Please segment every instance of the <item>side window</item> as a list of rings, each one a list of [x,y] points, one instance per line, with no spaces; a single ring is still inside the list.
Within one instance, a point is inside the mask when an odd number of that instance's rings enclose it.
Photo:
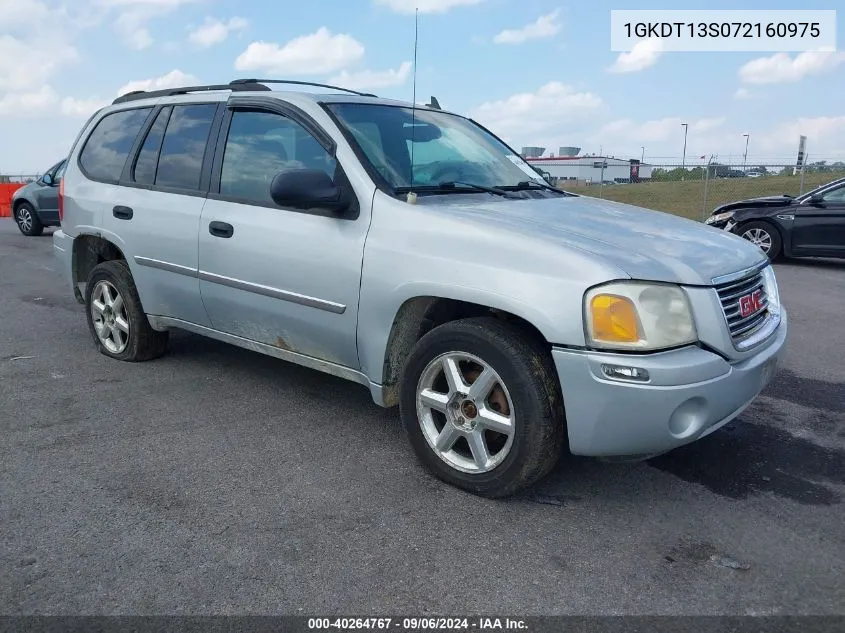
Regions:
[[[150,113],[151,107],[119,111],[109,114],[100,120],[88,138],[79,159],[83,170],[88,177],[97,180],[117,182],[122,172],[136,137]]]
[[[270,185],[275,175],[284,169],[297,168],[319,169],[324,171],[333,179],[335,175],[336,160],[299,124],[279,114],[259,111],[234,111],[232,117],[225,148],[221,173],[220,194],[253,202],[271,203]]]
[[[835,189],[831,190],[824,194],[823,198],[825,202],[836,203],[845,203],[845,184]]]
[[[63,178],[65,170],[66,170],[67,162],[66,160],[61,162],[53,175],[53,179],[56,184]]]
[[[151,185],[155,182],[156,170],[160,150],[164,133],[172,107],[165,107],[159,113],[150,129],[139,153],[133,170],[132,179],[135,183]]]
[[[217,106],[216,104],[174,106],[164,135],[154,183],[158,186],[185,189],[199,189],[201,169],[208,139]]]

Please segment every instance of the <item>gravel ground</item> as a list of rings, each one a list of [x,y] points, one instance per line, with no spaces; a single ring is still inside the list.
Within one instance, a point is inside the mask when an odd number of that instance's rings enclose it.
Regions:
[[[566,459],[546,482],[516,499],[488,502],[434,481],[418,467],[403,436],[396,411],[376,408],[364,387],[189,334],[173,334],[169,355],[151,363],[135,364],[113,362],[95,351],[79,307],[55,270],[50,237],[24,238],[7,218],[0,221],[0,574],[0,614],[43,614],[433,614],[841,614],[845,612],[845,364],[845,263],[819,261],[778,264],[777,273],[792,325],[787,359],[771,386],[738,420],[703,440],[646,463],[619,465],[584,459]]]

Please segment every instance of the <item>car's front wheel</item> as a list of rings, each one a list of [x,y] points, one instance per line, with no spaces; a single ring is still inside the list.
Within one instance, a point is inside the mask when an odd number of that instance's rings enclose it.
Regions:
[[[27,236],[37,236],[43,233],[43,226],[34,208],[27,202],[19,204],[15,212],[15,221],[21,233]]]
[[[759,221],[753,221],[739,227],[735,230],[740,236],[756,245],[773,261],[781,254],[782,244],[781,238],[777,229],[767,222]]]
[[[439,478],[453,485],[483,496],[500,497],[512,494],[544,477],[556,463],[565,444],[563,410],[557,379],[548,353],[538,341],[516,328],[492,318],[474,318],[448,323],[435,328],[420,339],[410,354],[403,371],[400,402],[402,420],[413,449],[424,465]]]
[[[90,273],[86,289],[87,318],[89,329],[100,352],[109,357],[126,361],[146,361],[160,356],[165,352],[169,338],[167,333],[153,330],[141,306],[141,302],[129,268],[125,261],[115,260],[99,263]]]

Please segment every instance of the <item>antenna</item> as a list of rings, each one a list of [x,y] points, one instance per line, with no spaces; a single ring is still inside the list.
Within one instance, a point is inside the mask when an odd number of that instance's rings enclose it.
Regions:
[[[419,11],[417,7],[415,10],[415,26],[414,49],[413,76],[412,119],[411,142],[411,188],[414,184],[414,155],[415,137],[416,93],[417,56],[418,42],[418,19]],[[407,199],[411,200],[411,191]],[[415,199],[415,195],[412,197]]]

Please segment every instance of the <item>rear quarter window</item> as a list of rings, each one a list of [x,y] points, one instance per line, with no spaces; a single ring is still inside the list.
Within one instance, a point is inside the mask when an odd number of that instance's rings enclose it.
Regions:
[[[147,107],[114,112],[102,118],[88,138],[80,155],[79,164],[84,174],[90,179],[109,182],[118,182],[135,140],[151,111],[152,107]]]

